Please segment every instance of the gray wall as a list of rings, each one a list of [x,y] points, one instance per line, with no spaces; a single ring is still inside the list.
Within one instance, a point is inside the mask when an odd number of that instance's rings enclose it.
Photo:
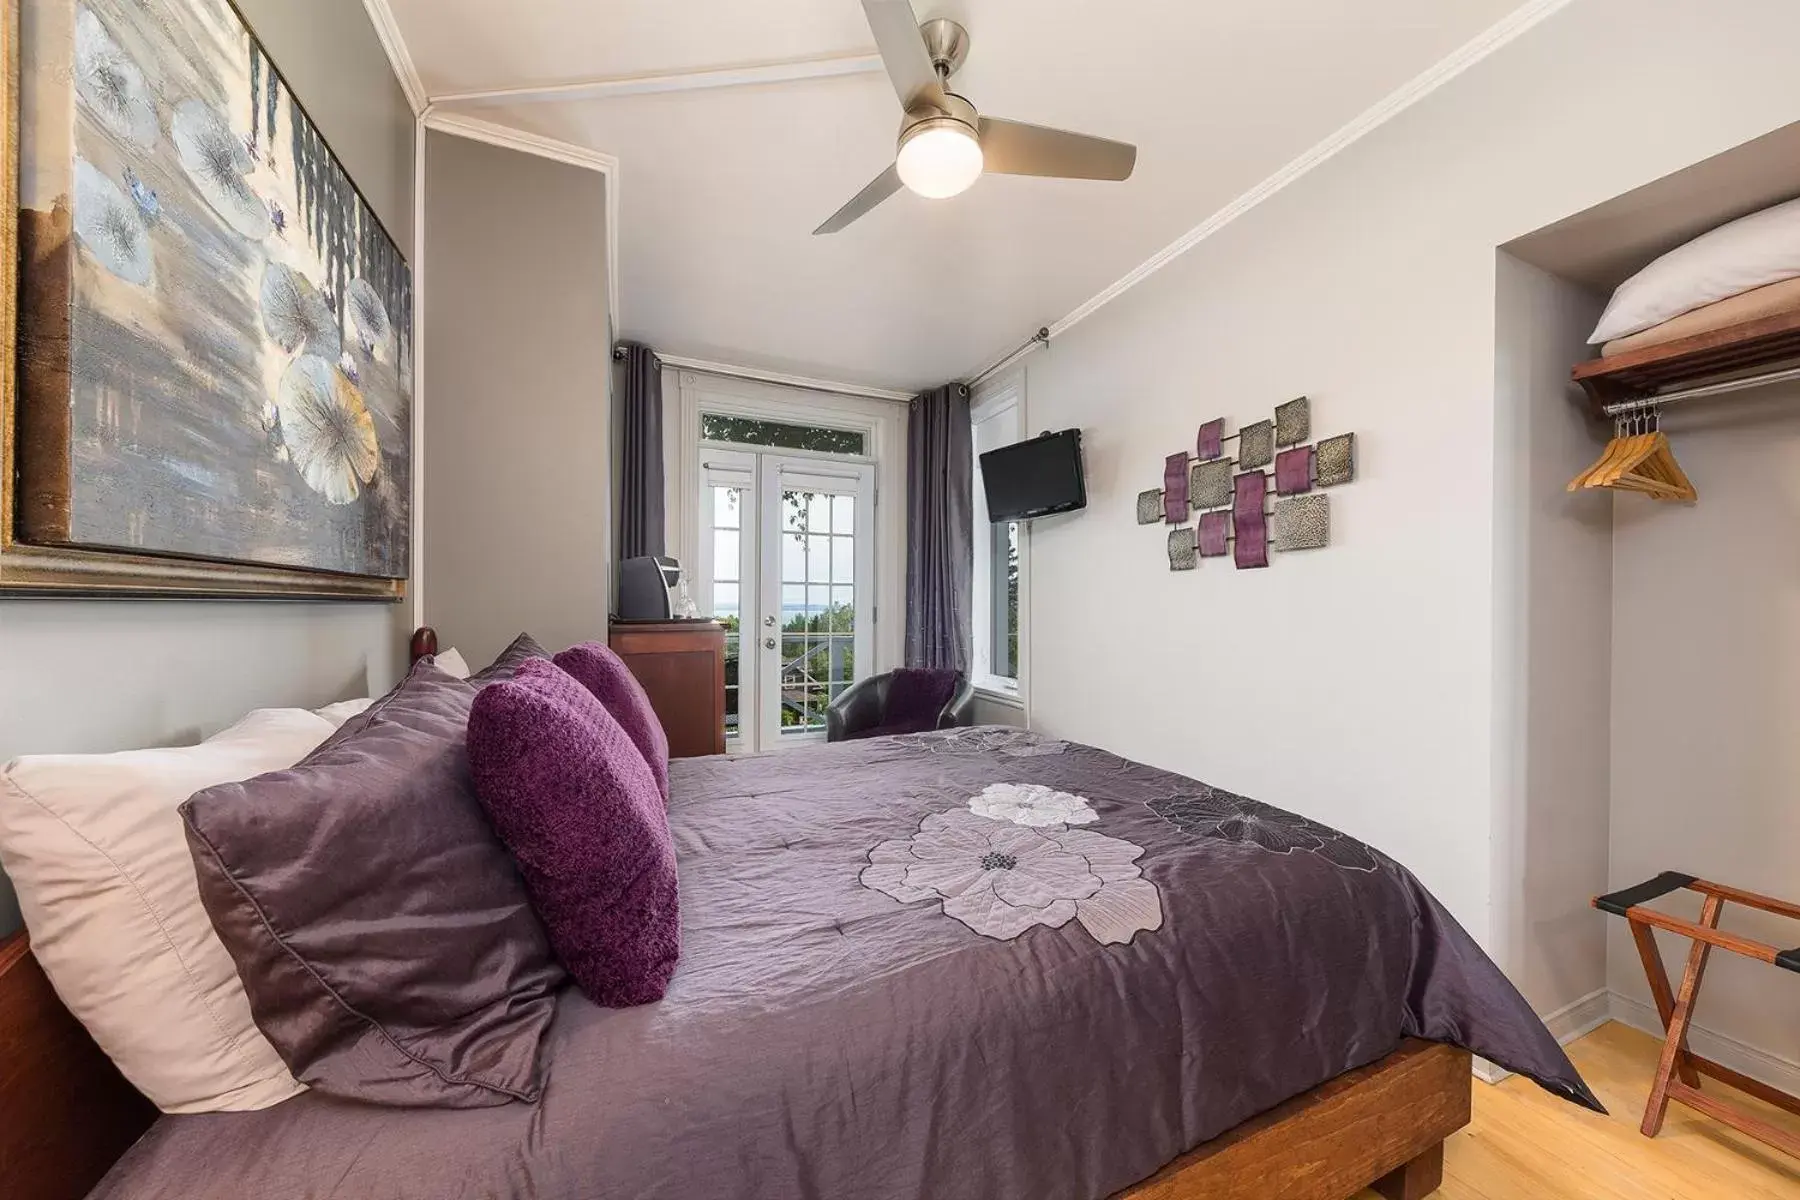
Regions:
[[[423,349],[428,404],[424,424],[424,601],[426,620],[478,667],[523,628],[553,649],[605,635],[610,575],[610,316],[607,305],[604,177],[596,172],[432,131],[427,140]]]
[[[1591,465],[1604,444],[1568,376],[1570,365],[1591,355],[1585,341],[1603,308],[1603,297],[1502,252],[1497,260],[1495,421],[1496,435],[1496,803],[1492,849],[1496,918],[1490,949],[1540,1015],[1556,1014],[1606,987],[1606,926],[1589,907],[1589,898],[1607,889],[1609,847],[1609,703],[1612,662],[1612,520],[1609,494],[1566,493],[1566,482]]]
[[[216,731],[252,707],[319,704],[388,687],[402,666],[412,606],[253,603],[20,601],[0,601],[0,762],[23,753],[100,751],[188,741]],[[411,254],[414,150],[411,113],[360,0],[238,0],[254,29],[403,251]],[[18,918],[10,890],[0,878],[0,932],[13,929]]]
[[[1611,886],[1621,888],[1670,869],[1791,900],[1800,898],[1792,852],[1800,840],[1800,806],[1795,797],[1800,761],[1794,730],[1800,717],[1800,561],[1794,535],[1800,512],[1800,391],[1786,384],[1668,409],[1662,422],[1675,454],[1700,496],[1693,506],[1661,504],[1622,494],[1613,507],[1611,738]],[[1730,953],[1711,958],[1695,1036],[1695,1051],[1791,1087],[1800,1070],[1800,1034],[1791,979],[1768,967]],[[1645,978],[1624,922],[1611,921],[1608,966],[1610,987],[1637,1004],[1621,1014],[1641,1027],[1655,1023]],[[1783,946],[1800,942],[1793,923],[1732,907],[1726,910],[1724,928]],[[1660,941],[1670,974],[1681,971],[1690,942],[1667,936]],[[1691,918],[1699,909],[1692,897],[1672,897],[1655,905]]]
[[[1566,7],[1203,241],[1025,361],[1032,429],[1083,427],[1090,505],[1082,515],[1032,529],[1029,676],[1032,725],[1275,803],[1369,840],[1412,868],[1478,939],[1511,958],[1499,935],[1518,926],[1516,877],[1496,878],[1494,831],[1521,821],[1506,737],[1516,722],[1515,679],[1502,667],[1528,648],[1499,641],[1498,607],[1517,595],[1519,561],[1496,554],[1508,519],[1496,501],[1496,246],[1792,121],[1792,69],[1776,62],[1800,34],[1800,6],[1775,0],[1736,0],[1722,22],[1716,5],[1585,0]],[[1311,395],[1315,431],[1358,433],[1358,481],[1331,494],[1331,549],[1279,557],[1270,570],[1238,571],[1223,563],[1171,574],[1158,531],[1133,526],[1133,500],[1208,416],[1247,422],[1296,395]],[[1119,606],[1175,619],[1107,619]],[[1632,31],[1630,59],[1609,53],[1624,28]],[[1197,671],[1230,687],[1194,686]]]

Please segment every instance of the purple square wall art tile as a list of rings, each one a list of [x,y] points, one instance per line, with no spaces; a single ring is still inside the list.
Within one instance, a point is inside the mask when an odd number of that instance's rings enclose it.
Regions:
[[[1223,437],[1224,419],[1218,418],[1207,422],[1199,427],[1196,450],[1196,457],[1204,461],[1208,461],[1220,458],[1223,452],[1222,441]]]
[[[1265,472],[1256,471],[1238,475],[1234,487],[1233,523],[1235,536],[1234,547],[1235,564],[1239,569],[1268,567],[1269,562],[1267,527],[1264,505],[1269,478]]]
[[[1165,466],[1163,500],[1165,521],[1170,524],[1181,524],[1187,521],[1189,516],[1188,493],[1188,465],[1189,457],[1185,451],[1167,456]]]
[[[1314,451],[1309,445],[1279,452],[1275,461],[1275,488],[1278,495],[1293,495],[1310,491],[1312,487]]]
[[[1231,515],[1228,511],[1206,512],[1200,518],[1197,531],[1198,551],[1200,557],[1221,557],[1227,554],[1231,528]]]

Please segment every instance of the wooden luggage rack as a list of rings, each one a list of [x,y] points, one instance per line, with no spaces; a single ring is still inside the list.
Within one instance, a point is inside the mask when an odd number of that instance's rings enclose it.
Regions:
[[[1800,948],[1785,950],[1717,929],[1726,902],[1800,921],[1800,906],[1674,872],[1665,872],[1641,884],[1593,899],[1598,910],[1627,918],[1667,1037],[1640,1130],[1651,1138],[1660,1132],[1670,1100],[1678,1101],[1776,1149],[1800,1158],[1800,1137],[1700,1089],[1702,1074],[1788,1112],[1800,1115],[1800,1099],[1690,1052],[1686,1044],[1693,1012],[1711,950],[1715,947],[1800,973]],[[1657,927],[1694,940],[1679,990],[1673,992],[1652,932]],[[1700,918],[1695,923],[1644,906],[1646,902],[1684,888],[1703,896]]]

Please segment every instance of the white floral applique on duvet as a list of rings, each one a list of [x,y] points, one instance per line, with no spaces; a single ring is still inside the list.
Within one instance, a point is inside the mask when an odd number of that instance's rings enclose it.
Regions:
[[[1091,824],[1098,816],[1085,798],[1038,784],[1024,783],[995,783],[968,801],[968,808],[978,815],[994,820],[1033,827]]]
[[[1144,852],[1141,847],[1088,830],[994,819],[964,808],[926,815],[913,836],[885,841],[873,848],[860,878],[863,885],[905,903],[940,900],[943,912],[980,935],[1010,941],[1035,926],[1061,928],[1073,918],[1100,944],[1128,944],[1139,932],[1159,929],[1163,918],[1159,892],[1136,865]],[[1054,805],[1091,821],[1094,812],[1084,799],[1044,789],[1059,801],[1040,798],[1035,805],[1015,793],[993,798],[990,806],[1039,818]]]

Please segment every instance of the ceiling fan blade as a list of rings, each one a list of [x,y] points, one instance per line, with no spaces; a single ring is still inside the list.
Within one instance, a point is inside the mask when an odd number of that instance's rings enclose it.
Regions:
[[[1132,144],[986,116],[980,118],[980,140],[986,172],[1020,175],[1118,181],[1131,177],[1138,149]]]
[[[911,110],[922,101],[941,101],[942,86],[920,32],[919,23],[908,0],[862,0],[865,12],[885,67],[903,108]]]
[[[814,236],[836,233],[851,224],[876,207],[900,188],[901,184],[896,165],[891,165],[882,174],[878,176],[823,224],[814,231]]]

